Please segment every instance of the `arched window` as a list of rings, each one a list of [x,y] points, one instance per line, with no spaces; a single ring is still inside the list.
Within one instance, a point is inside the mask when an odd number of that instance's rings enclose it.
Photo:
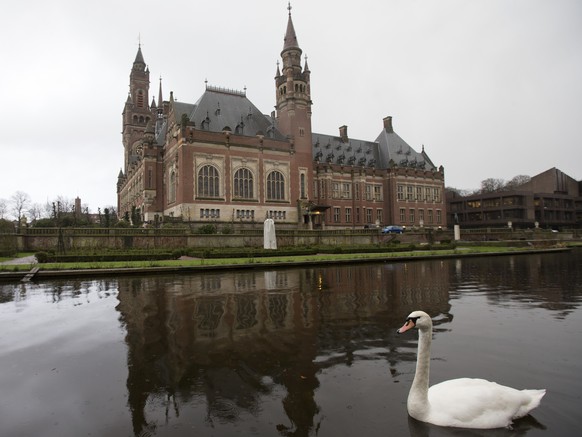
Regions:
[[[169,176],[168,197],[168,203],[174,203],[176,200],[176,175],[175,170],[172,169]]]
[[[210,165],[205,165],[199,170],[198,175],[198,181],[197,192],[198,196],[203,197],[219,197],[220,193],[219,188],[219,184],[220,180],[218,170],[214,166]]]
[[[145,107],[144,106],[144,98],[145,98],[143,90],[139,89],[137,95],[137,106],[141,108]]]
[[[254,190],[253,188],[254,184],[253,175],[249,169],[245,168],[240,168],[242,169],[237,170],[234,176],[234,197],[250,199],[254,197]]]
[[[272,171],[267,177],[266,196],[267,200],[285,200],[285,184],[284,177],[282,173],[278,171]]]

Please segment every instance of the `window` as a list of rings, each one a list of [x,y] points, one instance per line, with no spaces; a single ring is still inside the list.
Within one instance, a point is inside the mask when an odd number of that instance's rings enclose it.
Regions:
[[[168,197],[168,203],[172,203],[176,201],[176,175],[175,170],[172,169],[169,176]]]
[[[348,208],[345,208],[345,219],[346,223],[351,223],[352,219],[352,210],[350,207],[346,207]]]
[[[377,222],[381,224],[383,223],[383,211],[382,209],[378,209],[376,213],[377,215]]]
[[[413,225],[415,222],[415,211],[414,209],[410,209],[409,212],[409,220],[411,225]]]
[[[405,223],[405,218],[406,220],[405,213],[405,208],[400,208],[399,213],[400,217],[400,221],[401,223]]]
[[[355,199],[358,200],[360,199],[360,184],[358,183],[356,183],[354,187],[355,191]],[[359,219],[358,217],[358,221],[359,223]]]
[[[416,199],[417,201],[421,201],[423,200],[422,195],[422,187],[418,186],[417,188],[416,186]]]
[[[360,223],[360,208],[356,208],[356,223]]]
[[[397,188],[397,199],[400,200],[404,200],[404,186],[402,185],[398,185]]]
[[[198,196],[203,197],[219,197],[220,193],[219,188],[219,183],[220,181],[218,171],[214,166],[210,165],[205,165],[199,170],[198,175],[198,183],[197,192]]]
[[[425,187],[425,201],[428,202],[432,201],[432,197],[431,194],[432,192],[430,187]]]
[[[407,186],[407,200],[409,201],[413,201],[414,199],[414,187],[412,186]]]
[[[241,198],[250,199],[254,198],[254,185],[253,174],[249,169],[245,168],[241,168],[235,172],[234,179],[234,198]]]
[[[220,218],[220,209],[211,209],[205,208],[207,209],[200,209],[200,218]]]
[[[419,224],[423,224],[424,222],[424,209],[419,209],[418,212],[419,220]]]
[[[365,189],[366,196],[366,200],[372,200],[372,186],[368,184],[366,184]]]
[[[366,223],[372,223],[372,216],[373,210],[369,208],[367,209],[366,210]]]
[[[153,172],[151,168],[147,170],[149,171],[148,172],[147,187],[149,189],[153,188]]]
[[[436,202],[440,202],[440,190],[439,188],[435,188],[433,189],[434,197],[434,201]]]
[[[382,193],[381,186],[374,186],[374,199],[377,201],[381,201],[382,199]]]
[[[428,222],[429,224],[433,224],[433,211],[434,210],[430,209],[428,211]]]
[[[144,94],[143,90],[139,89],[137,93],[137,105],[139,108],[143,108],[144,107],[144,103],[145,97],[144,99]]]
[[[305,186],[306,186],[305,181],[305,175],[306,174],[302,173],[300,175],[300,195],[302,199],[305,199],[306,197]]]
[[[436,211],[437,215],[437,224],[441,224],[442,217],[442,213],[441,210],[438,210]]]
[[[285,185],[284,178],[282,173],[278,171],[272,171],[267,177],[267,181],[266,194],[267,200],[285,200]]]
[[[340,215],[341,211],[340,208],[336,207],[334,208],[334,212],[333,219],[334,223],[339,223],[340,221]]]
[[[324,199],[326,197],[325,182],[324,180],[320,180],[319,183],[319,197],[320,199]]]
[[[335,182],[333,182],[332,185],[332,198],[337,199],[335,198],[339,198],[339,183]]]
[[[342,186],[342,198],[351,199],[351,184],[349,183],[343,183]]]

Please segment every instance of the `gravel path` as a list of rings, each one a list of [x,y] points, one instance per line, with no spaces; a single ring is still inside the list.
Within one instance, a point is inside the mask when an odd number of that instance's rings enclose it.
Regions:
[[[0,264],[7,265],[28,264],[34,264],[38,263],[34,255],[33,256],[29,256],[25,257],[17,258],[10,260],[2,262],[0,262]]]

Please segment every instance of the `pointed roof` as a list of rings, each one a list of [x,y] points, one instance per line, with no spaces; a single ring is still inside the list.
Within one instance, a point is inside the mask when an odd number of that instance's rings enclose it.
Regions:
[[[160,75],[159,83],[159,87],[158,104],[161,108],[162,106],[163,101],[162,92],[162,78]]]
[[[296,49],[301,50],[298,44],[297,38],[292,19],[291,14],[291,8],[290,3],[288,7],[289,13],[287,28],[286,33],[284,39],[284,46],[282,52],[292,49]]]
[[[135,60],[134,59],[134,64],[141,64],[145,65],[145,63],[141,49],[141,45],[139,45]]]
[[[392,123],[392,117],[386,117],[384,120],[384,128],[375,141],[378,145],[379,157],[382,163],[388,167],[391,160],[397,167],[407,167],[418,168],[435,171],[436,167],[432,162],[424,150],[420,153],[415,150],[394,131]]]

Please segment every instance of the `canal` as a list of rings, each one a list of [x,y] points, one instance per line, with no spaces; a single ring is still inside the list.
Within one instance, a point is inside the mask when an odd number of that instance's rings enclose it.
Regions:
[[[582,398],[582,250],[560,253],[504,256],[269,270],[227,271],[204,274],[107,278],[36,282],[25,284],[0,284],[0,435],[5,436],[379,436],[571,436],[580,434]],[[395,334],[408,314],[418,308],[430,313],[434,322],[430,384],[457,377],[481,377],[517,388],[546,388],[548,393],[533,414],[516,422],[512,430],[463,431],[425,425],[408,418],[406,400],[415,369],[417,333]]]

